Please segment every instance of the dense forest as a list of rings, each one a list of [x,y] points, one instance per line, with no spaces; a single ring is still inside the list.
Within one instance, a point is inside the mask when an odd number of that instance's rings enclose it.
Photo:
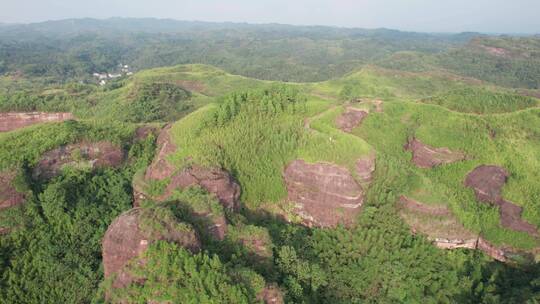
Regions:
[[[500,37],[476,34],[432,34],[323,27],[191,22],[169,20],[112,18],[107,20],[77,19],[22,25],[0,25],[0,303],[535,303],[540,302],[540,215],[538,173],[540,169],[540,41],[538,37]],[[93,73],[119,73],[102,83]]]
[[[384,66],[402,64],[401,53],[412,52],[413,57],[423,56],[421,66],[429,65],[429,69],[448,69],[504,85],[538,89],[538,55],[499,57],[488,54],[477,45],[504,44],[507,38],[502,38],[493,42],[489,39],[475,44],[468,44],[471,38],[481,36],[474,33],[452,34],[422,34],[383,29],[375,30],[347,29],[324,27],[296,27],[284,25],[255,25],[227,23],[223,24],[147,19],[117,19],[102,20],[89,19],[57,21],[18,26],[0,27],[0,73],[23,73],[29,76],[47,76],[62,80],[75,78],[84,79],[93,73],[114,71],[120,63],[128,64],[137,70],[154,67],[193,63],[209,64],[222,68],[231,73],[262,79],[288,81],[320,81],[341,76],[367,64],[380,63]],[[505,43],[516,46],[518,55],[520,46],[525,50],[528,43],[537,43],[538,39],[516,38]]]

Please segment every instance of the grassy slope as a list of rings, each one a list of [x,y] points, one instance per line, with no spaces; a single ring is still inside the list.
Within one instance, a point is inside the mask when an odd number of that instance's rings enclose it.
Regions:
[[[540,226],[540,216],[537,204],[540,191],[533,181],[538,180],[539,165],[538,110],[525,108],[534,105],[527,99],[524,103],[506,90],[486,85],[480,82],[446,73],[402,72],[373,67],[368,67],[342,78],[319,83],[290,83],[286,86],[295,87],[309,96],[304,113],[278,115],[269,120],[235,120],[221,127],[204,129],[202,122],[219,108],[222,99],[214,98],[234,91],[267,88],[275,83],[228,74],[220,69],[202,65],[188,65],[142,71],[133,76],[124,87],[106,92],[100,98],[104,105],[98,104],[91,116],[100,115],[116,117],[111,107],[125,108],[130,87],[137,83],[152,82],[168,82],[191,88],[193,109],[200,108],[173,126],[174,139],[181,149],[174,158],[179,167],[184,165],[186,156],[193,156],[193,161],[208,165],[219,165],[231,171],[242,185],[244,202],[253,207],[263,203],[280,201],[286,194],[281,174],[284,165],[298,157],[310,162],[328,161],[352,168],[355,160],[375,148],[379,161],[387,161],[405,175],[392,187],[425,203],[448,204],[467,228],[477,232],[481,231],[494,243],[504,243],[519,247],[532,247],[537,243],[526,235],[500,228],[498,210],[475,202],[472,191],[463,187],[463,180],[467,172],[482,163],[503,165],[512,175],[504,189],[505,197],[524,207],[524,219]],[[473,160],[429,170],[420,170],[410,164],[410,154],[402,149],[407,137],[413,134],[429,145],[460,150],[474,157]],[[346,134],[336,129],[333,122],[343,109],[341,105],[346,99],[357,98],[380,98],[384,100],[384,113],[372,113],[354,135]],[[453,92],[468,92],[479,92],[481,99],[490,101],[488,92],[496,92],[500,98],[498,111],[519,110],[508,114],[476,115],[457,112],[465,110],[463,100],[452,96]],[[418,103],[412,101],[424,101],[434,95],[441,100],[442,106]],[[503,104],[507,96],[517,101],[517,106]],[[309,119],[310,131],[304,124]],[[471,105],[479,102],[472,98]],[[384,179],[384,172],[377,173]]]
[[[426,203],[448,205],[467,228],[484,234],[486,238],[498,244],[506,244],[521,248],[530,248],[539,244],[526,234],[511,231],[500,227],[498,210],[476,202],[472,191],[462,185],[467,172],[481,164],[498,164],[508,169],[512,175],[503,191],[506,198],[524,207],[524,219],[540,226],[540,216],[537,201],[540,191],[535,182],[539,171],[539,153],[538,128],[533,127],[539,118],[537,109],[526,109],[531,103],[515,107],[503,105],[502,110],[520,110],[516,112],[480,115],[460,113],[459,99],[447,99],[445,106],[418,103],[437,93],[441,96],[467,89],[502,93],[503,101],[508,91],[472,80],[447,74],[397,72],[373,67],[369,67],[343,78],[314,84],[291,83],[286,85],[298,88],[309,96],[304,113],[275,117],[269,120],[236,120],[218,128],[205,128],[201,123],[219,108],[220,100],[203,107],[176,123],[172,130],[175,142],[182,149],[173,157],[178,166],[186,165],[186,157],[191,156],[193,161],[207,165],[219,165],[231,171],[242,185],[244,202],[253,208],[263,203],[280,201],[286,194],[281,174],[284,165],[293,159],[300,158],[310,162],[327,161],[350,167],[357,158],[375,149],[380,161],[388,162],[404,175],[395,182],[394,189]],[[146,80],[169,79],[199,81],[205,86],[202,104],[212,101],[212,97],[238,90],[269,87],[271,83],[231,75],[211,67],[196,65],[152,70],[136,75]],[[411,134],[430,145],[464,151],[475,159],[430,170],[419,170],[410,163],[410,153],[403,151],[403,145]],[[380,98],[384,100],[384,113],[371,113],[361,126],[351,135],[337,130],[333,122],[343,109],[341,105],[346,97],[341,93],[347,85],[354,87],[355,96],[365,98]],[[304,126],[308,119],[311,131]],[[384,177],[384,172],[377,172],[378,176]],[[494,131],[496,135],[493,140],[490,136]]]
[[[282,176],[283,167],[294,159],[303,159],[309,162],[330,162],[352,168],[356,160],[370,152],[372,148],[361,139],[344,133],[334,128],[333,121],[338,113],[338,108],[332,108],[329,102],[316,97],[310,97],[301,111],[296,113],[285,113],[269,117],[259,117],[255,112],[242,112],[234,119],[219,127],[204,127],[204,122],[218,110],[220,106],[212,105],[202,108],[176,123],[172,129],[173,138],[178,147],[182,147],[173,157],[178,166],[184,166],[188,160],[206,165],[219,165],[230,171],[241,184],[243,190],[242,199],[248,206],[255,207],[263,203],[280,201],[287,195]],[[322,112],[321,116],[311,122],[308,129],[306,122],[308,118]]]
[[[386,104],[384,113],[370,115],[355,133],[374,146],[378,153],[385,155],[385,160],[400,168],[406,176],[402,184],[396,185],[396,189],[417,199],[429,203],[446,203],[465,226],[474,231],[483,233],[487,239],[499,244],[512,245],[521,248],[530,248],[540,244],[526,234],[504,229],[500,226],[498,211],[476,201],[473,191],[462,185],[466,174],[477,166],[483,164],[495,164],[506,168],[512,173],[508,183],[503,189],[505,197],[524,208],[524,218],[538,226],[540,225],[539,207],[537,198],[540,193],[540,186],[535,182],[538,178],[540,153],[538,136],[539,128],[539,110],[535,109],[506,114],[490,116],[480,116],[451,112],[441,107],[407,102],[395,102]],[[430,169],[419,169],[410,164],[410,152],[404,152],[402,147],[408,136],[414,135],[427,144],[462,151],[474,159]],[[494,130],[495,138],[490,136]]]

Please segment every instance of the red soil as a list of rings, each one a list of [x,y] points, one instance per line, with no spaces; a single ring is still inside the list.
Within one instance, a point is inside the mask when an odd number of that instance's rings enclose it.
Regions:
[[[476,196],[479,201],[489,203],[498,206],[501,218],[501,223],[503,227],[517,231],[525,232],[533,236],[538,236],[538,232],[537,227],[525,221],[521,218],[522,208],[502,198],[501,190],[510,174],[503,168],[496,166],[483,165],[478,167],[468,174],[465,181],[465,185],[474,189]]]
[[[454,152],[446,148],[435,148],[424,144],[417,139],[413,138],[404,146],[405,150],[411,151],[413,155],[412,161],[416,165],[421,168],[431,168],[439,165],[446,164],[466,159],[465,155],[460,152]]]
[[[363,203],[364,195],[362,188],[355,180],[347,169],[336,165],[323,163],[309,164],[301,160],[295,160],[286,167],[284,173],[284,177],[288,192],[288,200],[296,203],[296,211],[298,215],[304,219],[304,223],[309,226],[329,227],[333,227],[340,223],[349,225],[353,223],[357,214],[360,212],[360,208]]]
[[[12,112],[8,113],[0,113],[0,132],[5,132],[10,131],[29,126],[35,124],[47,122],[56,122],[74,119],[74,116],[70,113],[55,113],[33,112]]]
[[[349,133],[360,124],[365,117],[369,114],[365,111],[351,107],[348,107],[345,112],[336,118],[336,124],[338,128],[345,132]]]

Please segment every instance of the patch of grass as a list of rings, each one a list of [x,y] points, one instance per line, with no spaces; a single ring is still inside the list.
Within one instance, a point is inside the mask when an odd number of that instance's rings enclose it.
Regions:
[[[436,96],[422,100],[422,102],[440,105],[449,109],[460,112],[485,114],[490,113],[502,113],[520,110],[540,105],[538,100],[534,98],[505,92],[495,92],[491,90],[480,88],[467,87],[467,88],[452,90]]]
[[[403,175],[393,181],[392,191],[409,195],[425,203],[445,203],[465,227],[473,232],[481,233],[490,241],[496,244],[504,244],[521,248],[531,248],[539,245],[539,241],[526,234],[501,227],[498,209],[477,201],[472,190],[464,186],[464,180],[467,174],[476,167],[483,164],[501,165],[511,173],[508,183],[503,189],[503,196],[524,208],[523,217],[535,225],[540,226],[538,199],[540,192],[540,185],[534,181],[538,180],[540,152],[538,135],[540,131],[540,115],[538,110],[533,110],[490,116],[479,116],[451,112],[441,107],[404,102],[387,102],[384,113],[371,113],[354,133],[363,138],[376,149],[380,156]],[[471,159],[428,169],[418,169],[411,163],[411,153],[403,151],[403,145],[412,134],[428,145],[436,147],[447,147],[453,150],[464,152]],[[382,178],[388,178],[383,173]]]

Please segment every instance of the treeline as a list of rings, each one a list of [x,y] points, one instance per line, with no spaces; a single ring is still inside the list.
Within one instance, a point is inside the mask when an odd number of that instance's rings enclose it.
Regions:
[[[341,29],[322,27],[303,27],[268,25],[214,24],[149,20],[126,19],[122,20],[71,20],[16,27],[7,27],[0,30],[0,73],[13,73],[19,71],[28,76],[52,76],[59,80],[88,78],[93,72],[107,72],[117,68],[119,63],[129,64],[132,68],[139,70],[153,67],[192,63],[203,63],[217,66],[231,73],[262,79],[289,81],[319,81],[341,76],[364,64],[379,60],[397,51],[420,51],[429,53],[438,52],[466,41],[472,35],[438,35],[411,33],[388,30]]]

